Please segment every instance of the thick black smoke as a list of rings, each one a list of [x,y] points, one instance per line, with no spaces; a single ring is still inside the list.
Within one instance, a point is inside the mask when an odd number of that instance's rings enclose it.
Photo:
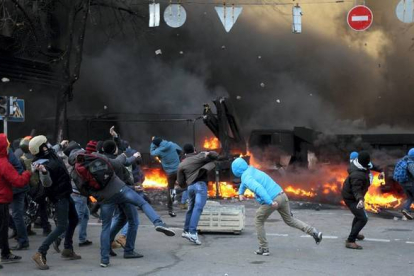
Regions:
[[[226,33],[212,5],[184,4],[188,17],[185,25],[177,29],[168,28],[162,20],[162,26],[149,32],[147,26],[142,36],[120,36],[108,43],[97,26],[90,26],[87,33],[85,53],[81,77],[75,88],[75,101],[70,104],[70,114],[94,114],[102,112],[196,114],[202,112],[202,104],[220,95],[229,96],[235,105],[246,135],[254,128],[285,128],[290,129],[294,126],[307,126],[327,133],[396,132],[406,132],[412,130],[414,126],[411,119],[414,100],[411,87],[414,70],[412,40],[414,29],[396,20],[395,7],[398,1],[382,0],[365,1],[374,10],[374,25],[366,32],[356,33],[348,28],[345,21],[346,15],[352,4],[303,4],[303,34],[291,34],[291,6],[245,6],[242,14],[230,33]],[[122,124],[122,133],[146,148],[148,139],[153,135],[161,135],[183,143],[188,139],[192,129],[188,126],[153,124]],[[154,54],[160,48],[163,55]]]

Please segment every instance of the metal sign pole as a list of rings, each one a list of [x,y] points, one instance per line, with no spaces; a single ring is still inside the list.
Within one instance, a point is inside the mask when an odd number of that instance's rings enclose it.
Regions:
[[[8,127],[7,123],[8,119],[6,115],[3,119],[3,132],[7,137],[8,133],[8,130],[7,125]]]

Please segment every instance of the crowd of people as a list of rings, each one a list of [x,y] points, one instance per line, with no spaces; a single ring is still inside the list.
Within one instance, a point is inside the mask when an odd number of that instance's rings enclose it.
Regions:
[[[75,141],[64,141],[52,147],[45,136],[26,137],[19,140],[18,145],[13,151],[5,134],[0,134],[0,243],[2,264],[17,262],[22,258],[11,252],[29,249],[29,236],[35,234],[24,215],[28,204],[28,195],[38,206],[34,219],[37,217],[45,238],[32,258],[38,268],[42,270],[48,270],[47,254],[50,247],[61,253],[62,258],[73,260],[80,260],[82,256],[74,251],[73,238],[76,226],[78,229],[79,247],[91,246],[92,241],[88,240],[87,229],[90,214],[89,205],[90,198],[96,201],[92,213],[100,212],[99,217],[102,222],[100,241],[101,268],[110,265],[110,257],[118,255],[111,249],[115,241],[121,244],[124,249],[123,257],[127,259],[144,257],[134,249],[139,222],[137,208],[141,209],[154,226],[155,231],[170,236],[175,236],[175,232],[165,223],[151,205],[143,192],[142,184],[145,178],[141,166],[141,154],[135,150],[111,128],[110,133],[112,137],[105,141],[90,141],[83,147]],[[186,144],[182,148],[175,143],[153,136],[150,147],[150,154],[160,159],[162,167],[168,179],[168,214],[172,217],[176,216],[173,207],[173,201],[178,190],[189,203],[181,236],[197,246],[202,243],[197,233],[198,223],[207,199],[208,173],[215,168],[215,161],[220,156],[215,151],[197,152],[192,144]],[[277,211],[287,225],[300,230],[309,235],[319,244],[322,240],[323,233],[314,227],[294,217],[291,212],[288,198],[281,187],[266,173],[250,165],[241,157],[234,160],[231,167],[234,176],[240,178],[239,199],[244,200],[243,195],[247,189],[253,192],[260,206],[256,212],[255,221],[259,247],[255,254],[266,256],[270,254],[264,224],[273,212]],[[364,197],[372,181],[372,170],[383,172],[380,168],[371,163],[369,152],[351,152],[348,176],[343,185],[342,194],[345,203],[355,217],[352,223],[351,231],[345,243],[346,247],[352,249],[363,249],[355,241],[365,239],[361,232],[368,220],[364,207]],[[396,174],[400,173],[401,181],[408,198],[402,212],[408,219],[412,219],[409,209],[413,201],[414,177],[414,148],[396,166]],[[54,209],[55,228],[49,222],[48,213],[51,205]],[[17,245],[9,247],[9,238],[15,238]],[[64,239],[62,252],[59,246]],[[116,239],[118,233],[122,234]]]

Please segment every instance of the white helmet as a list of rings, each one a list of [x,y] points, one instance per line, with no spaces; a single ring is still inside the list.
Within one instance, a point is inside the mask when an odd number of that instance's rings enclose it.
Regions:
[[[41,135],[40,135],[32,138],[29,143],[29,151],[30,151],[32,155],[37,155],[41,151],[40,148],[42,145],[47,143],[47,139],[45,136]]]

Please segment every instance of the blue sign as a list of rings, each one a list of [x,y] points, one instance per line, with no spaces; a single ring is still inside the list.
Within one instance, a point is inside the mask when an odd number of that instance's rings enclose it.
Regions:
[[[13,104],[14,114],[8,117],[8,122],[24,122],[25,120],[25,101],[22,99],[17,99]],[[4,117],[0,116],[0,120],[3,120],[3,118]]]

